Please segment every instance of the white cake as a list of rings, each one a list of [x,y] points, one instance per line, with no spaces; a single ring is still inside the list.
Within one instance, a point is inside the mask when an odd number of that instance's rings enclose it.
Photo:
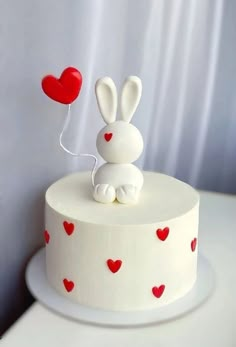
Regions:
[[[143,150],[143,139],[141,133],[131,122],[133,116],[141,98],[142,88],[141,80],[136,76],[130,76],[125,80],[119,99],[115,84],[109,76],[98,80],[95,86],[98,107],[102,117],[106,124],[99,132],[96,143],[98,152],[106,163],[96,168],[97,159],[94,155],[73,153],[62,144],[62,136],[67,124],[67,119],[60,137],[60,145],[68,153],[72,155],[92,156],[96,160],[92,172],[78,173],[64,178],[53,184],[46,193],[45,229],[44,234],[46,245],[46,264],[48,281],[55,290],[72,301],[91,307],[107,310],[127,311],[151,309],[169,304],[185,295],[193,286],[196,280],[197,268],[197,245],[199,202],[199,195],[192,187],[171,177],[161,174],[142,171],[133,164],[140,156]],[[66,104],[71,104],[79,94],[83,78],[77,69],[70,67],[63,71],[59,79],[49,75],[42,80],[42,89],[51,99]],[[118,98],[120,102],[120,117],[117,118]],[[68,117],[71,112],[68,107]]]
[[[45,227],[46,257],[47,275],[49,283],[62,295],[80,304],[100,309],[124,311],[150,309],[169,304],[185,295],[193,286],[196,280],[197,266],[197,245],[198,229],[199,195],[192,187],[176,179],[159,173],[143,172],[144,178],[144,184],[138,204],[129,205],[121,204],[116,201],[110,204],[99,203],[93,199],[93,189],[91,185],[90,172],[72,174],[54,183],[47,191],[46,196]]]

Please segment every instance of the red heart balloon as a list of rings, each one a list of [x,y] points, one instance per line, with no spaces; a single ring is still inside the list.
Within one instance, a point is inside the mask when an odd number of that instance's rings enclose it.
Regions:
[[[42,80],[42,88],[44,92],[47,96],[55,101],[59,102],[63,104],[71,104],[78,96],[81,88],[82,82],[82,76],[80,72],[76,69],[72,67],[67,67],[62,73],[59,79],[53,76],[54,75],[49,75],[45,76]]]

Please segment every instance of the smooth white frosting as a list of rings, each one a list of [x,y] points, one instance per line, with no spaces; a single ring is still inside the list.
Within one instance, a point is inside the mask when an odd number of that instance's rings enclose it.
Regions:
[[[106,224],[115,224],[130,225],[158,223],[164,221],[176,218],[190,211],[199,202],[199,194],[189,185],[169,176],[160,173],[144,172],[144,183],[143,190],[140,194],[140,201],[135,205],[123,205],[116,202],[111,204],[105,205],[98,203],[92,199],[92,191],[90,175],[87,171],[83,173],[75,174],[64,177],[49,187],[46,193],[46,200],[47,204],[60,214],[63,214],[70,218],[90,223]]]
[[[124,205],[116,203],[104,205],[93,200],[89,172],[70,175],[54,183],[48,190],[46,194],[45,227],[50,236],[49,242],[46,246],[46,259],[48,280],[57,291],[71,299],[85,305],[112,310],[137,310],[157,307],[170,303],[184,295],[191,289],[196,279],[197,261],[197,245],[194,253],[191,248],[191,244],[198,234],[199,195],[192,187],[171,177],[158,173],[144,172],[144,185],[141,193],[142,197],[137,205]],[[107,259],[121,260],[122,264],[118,272],[112,274],[107,265]],[[158,238],[155,230],[169,227],[168,237],[163,241]],[[165,290],[160,298],[155,297],[152,292],[153,287],[158,286],[165,284]],[[67,234],[63,225],[65,221],[74,224],[74,230],[71,236]],[[66,291],[63,282],[65,278],[74,282],[74,288],[70,292]]]

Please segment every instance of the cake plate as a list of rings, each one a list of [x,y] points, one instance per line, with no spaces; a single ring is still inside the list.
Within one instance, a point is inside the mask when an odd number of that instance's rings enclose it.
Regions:
[[[28,265],[26,271],[26,282],[29,289],[33,296],[41,303],[55,312],[72,319],[87,323],[99,325],[122,327],[140,326],[160,323],[180,317],[194,310],[206,301],[213,291],[215,282],[214,277],[214,271],[206,258],[201,255],[198,258],[198,271],[196,283],[191,291],[182,298],[173,303],[159,308],[148,310],[126,312],[120,311],[112,311],[90,308],[71,301],[65,297],[56,292],[49,284],[46,275],[45,250],[43,247],[33,256]]]

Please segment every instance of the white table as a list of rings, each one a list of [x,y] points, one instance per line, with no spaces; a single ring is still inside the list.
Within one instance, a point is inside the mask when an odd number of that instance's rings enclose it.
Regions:
[[[30,307],[26,312],[5,334],[0,342],[1,347],[45,347],[49,346],[62,347],[89,346],[114,347],[139,346],[152,347],[163,346],[170,347],[174,346],[209,347],[230,347],[236,346],[236,229],[236,197],[222,194],[201,192],[201,200],[199,244],[200,251],[209,259],[216,273],[216,287],[214,293],[204,305],[182,318],[164,324],[141,328],[107,328],[88,325],[69,320],[50,311],[37,302]]]

